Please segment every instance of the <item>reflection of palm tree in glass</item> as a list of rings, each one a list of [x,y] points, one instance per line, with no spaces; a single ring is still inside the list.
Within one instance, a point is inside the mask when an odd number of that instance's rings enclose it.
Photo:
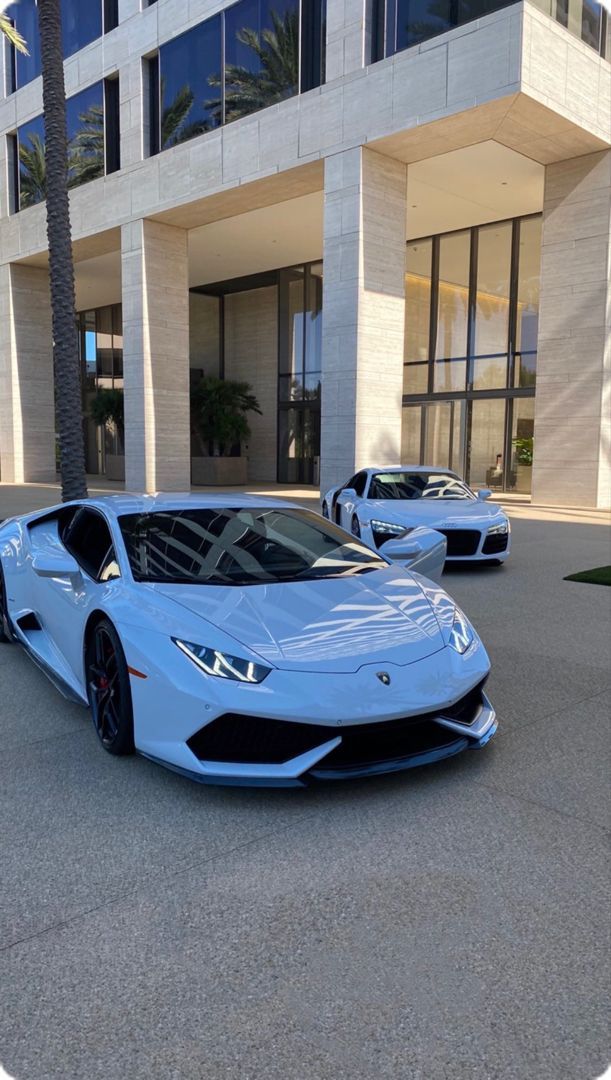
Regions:
[[[259,62],[259,70],[253,71],[241,65],[227,64],[225,68],[225,123],[234,120],[292,96],[297,92],[299,59],[299,28],[298,11],[288,11],[283,16],[271,11],[272,28],[262,30],[260,37],[257,31],[247,28],[240,30],[237,35],[238,42],[250,49]],[[222,104],[220,98],[206,103],[207,108],[220,118]],[[209,81],[212,86],[221,86],[221,76],[211,76]]]
[[[206,128],[204,123],[199,124],[195,123],[185,126],[185,122],[191,110],[195,96],[189,85],[185,84],[177,93],[174,98],[163,110],[161,121],[161,145],[163,149],[174,145],[198,134]],[[161,100],[164,101],[165,91],[165,80],[161,78]]]
[[[46,196],[46,174],[45,145],[43,139],[37,134],[30,134],[28,138],[29,145],[21,143],[19,149],[20,173],[20,207],[23,209],[45,200]]]
[[[79,115],[79,128],[69,144],[68,156],[69,178],[69,187],[74,187],[104,175],[104,111],[102,105],[93,105],[85,112]]]

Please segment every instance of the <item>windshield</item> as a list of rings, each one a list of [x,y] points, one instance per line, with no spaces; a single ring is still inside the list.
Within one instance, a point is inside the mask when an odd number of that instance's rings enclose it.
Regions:
[[[396,500],[435,499],[475,499],[474,495],[465,483],[449,473],[437,472],[406,472],[378,473],[372,477],[369,494],[369,498],[379,500]]]
[[[184,509],[120,516],[119,523],[133,575],[137,581],[221,585],[243,585],[347,576],[383,568],[389,565],[386,561],[335,525],[307,510],[263,508]]]

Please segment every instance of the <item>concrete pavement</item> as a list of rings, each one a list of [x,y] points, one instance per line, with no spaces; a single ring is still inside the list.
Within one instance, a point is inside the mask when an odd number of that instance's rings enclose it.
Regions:
[[[608,531],[601,515],[544,512],[518,505],[512,513],[515,551],[505,568],[445,572],[444,583],[479,628],[494,662],[489,687],[502,727],[489,747],[409,774],[293,792],[203,788],[138,758],[114,760],[99,749],[86,711],[65,702],[17,647],[0,647],[0,1062],[16,1080],[234,1080],[328,1080],[379,1077],[406,1080],[593,1080],[609,1065],[608,998],[609,875],[606,860],[609,807],[609,589],[562,580],[567,573],[611,562]],[[0,486],[0,517],[15,512]]]

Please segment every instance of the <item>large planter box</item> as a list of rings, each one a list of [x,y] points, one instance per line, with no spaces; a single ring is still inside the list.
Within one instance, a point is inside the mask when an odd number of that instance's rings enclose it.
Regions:
[[[217,486],[221,487],[234,486],[243,486],[247,484],[247,457],[218,457],[210,456],[208,457],[192,457],[191,462],[191,480],[194,485],[203,486]]]
[[[125,459],[124,455],[116,455],[106,454],[105,459],[105,476],[107,480],[114,481],[125,481]]]

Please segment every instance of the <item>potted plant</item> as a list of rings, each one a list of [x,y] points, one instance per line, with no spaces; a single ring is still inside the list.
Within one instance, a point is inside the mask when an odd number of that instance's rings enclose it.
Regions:
[[[105,452],[105,473],[107,480],[125,480],[124,437],[124,399],[123,390],[116,388],[100,388],[90,403],[90,415],[94,422],[104,429],[114,428],[112,444],[115,452],[111,453]]]
[[[247,483],[247,458],[242,455],[242,445],[251,433],[247,417],[248,412],[261,413],[260,406],[248,383],[222,379],[211,376],[203,376],[191,389],[191,415],[193,444],[196,450],[192,457],[192,483],[199,485],[222,486],[243,485]]]
[[[513,438],[512,442],[515,447],[516,477],[515,488],[516,492],[530,493],[532,489],[531,481],[533,460],[534,442],[533,436]]]

